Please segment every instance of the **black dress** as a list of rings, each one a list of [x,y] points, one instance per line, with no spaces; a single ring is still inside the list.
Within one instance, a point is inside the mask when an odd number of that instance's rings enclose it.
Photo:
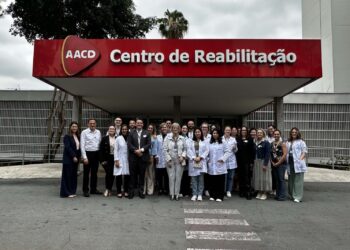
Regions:
[[[80,149],[77,149],[77,147],[74,139],[73,136],[67,135],[65,135],[63,139],[64,143],[63,162],[62,173],[60,193],[60,197],[67,197],[70,195],[74,195],[76,194],[77,186],[77,171],[79,163],[80,155],[81,157]],[[78,160],[78,162],[74,163],[73,159],[75,156]]]

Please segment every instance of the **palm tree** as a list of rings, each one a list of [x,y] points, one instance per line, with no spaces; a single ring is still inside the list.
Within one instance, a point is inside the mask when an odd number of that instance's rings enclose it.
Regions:
[[[159,23],[159,31],[162,36],[169,39],[180,39],[184,37],[184,35],[188,30],[188,22],[184,17],[182,13],[176,10],[175,10],[171,12],[167,9],[168,10],[164,13],[165,17],[164,18],[160,18],[156,21]]]

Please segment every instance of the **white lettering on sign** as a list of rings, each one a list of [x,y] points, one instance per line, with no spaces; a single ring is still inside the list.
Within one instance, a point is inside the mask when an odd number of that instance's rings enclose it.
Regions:
[[[168,54],[168,62],[173,64],[184,63],[184,64],[189,63],[191,59],[197,64],[267,64],[272,67],[273,67],[279,64],[291,64],[297,62],[297,55],[293,52],[286,53],[284,49],[277,49],[276,51],[268,52],[261,52],[251,49],[234,49],[236,50],[227,49],[224,51],[215,52],[202,50],[200,49],[194,50],[193,59],[188,52],[182,52],[178,49],[176,49]],[[148,52],[144,50],[140,52],[123,52],[119,49],[113,49],[110,54],[110,60],[114,63],[144,63],[148,64],[152,63],[156,63],[160,64],[164,62],[166,57],[162,52]],[[71,58],[86,56],[86,54],[81,53],[79,54],[70,54]],[[66,56],[68,59],[68,51]]]
[[[145,52],[147,51],[143,50],[140,52],[131,52],[133,53],[126,52],[122,52],[118,49],[114,49],[110,54],[110,60],[114,63],[151,63],[153,62],[160,63],[164,62],[164,54],[160,52],[155,53],[153,52]]]
[[[73,51],[71,50],[67,50],[65,58],[67,59],[70,58],[74,59],[79,58],[88,59],[86,58],[92,59],[90,58],[95,58],[96,54],[97,53],[93,50],[77,50]]]

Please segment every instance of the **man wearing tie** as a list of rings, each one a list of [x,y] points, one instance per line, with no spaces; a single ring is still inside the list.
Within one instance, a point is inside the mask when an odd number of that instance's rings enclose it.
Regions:
[[[136,129],[130,131],[127,142],[129,154],[129,169],[130,173],[129,192],[129,199],[132,199],[134,195],[134,189],[137,188],[136,185],[137,182],[139,184],[138,188],[139,196],[140,198],[144,199],[145,195],[143,194],[144,188],[144,183],[145,171],[149,163],[150,157],[149,150],[151,146],[151,136],[148,131],[143,129],[143,121],[137,117],[136,122]]]

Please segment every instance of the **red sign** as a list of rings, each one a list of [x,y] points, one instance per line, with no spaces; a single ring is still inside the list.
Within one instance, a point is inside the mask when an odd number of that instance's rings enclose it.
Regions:
[[[321,63],[321,47],[320,40],[250,40],[240,39],[236,40],[230,39],[189,39],[173,40],[157,39],[153,40],[139,39],[120,40],[116,39],[96,39],[84,40],[70,35],[64,40],[39,40],[35,42],[33,76],[38,77],[65,77],[69,76],[84,77],[220,77],[245,78],[276,77],[287,78],[291,77],[310,78],[318,78],[322,76]]]

